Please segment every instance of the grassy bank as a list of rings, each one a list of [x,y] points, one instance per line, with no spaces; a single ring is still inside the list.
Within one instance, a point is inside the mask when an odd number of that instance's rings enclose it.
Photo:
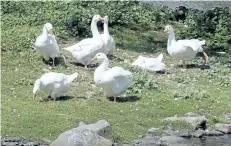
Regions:
[[[63,14],[63,7],[56,4],[52,10],[53,13],[42,13],[46,10],[40,10],[36,4],[34,7],[39,9],[44,17],[40,18],[39,15],[34,18],[33,17],[36,12],[31,12],[31,14],[22,18],[26,12],[28,14],[32,8],[16,10],[14,12],[4,13],[2,24],[1,64],[2,80],[1,98],[2,124],[2,135],[19,136],[32,139],[38,139],[47,138],[53,140],[62,132],[72,128],[76,126],[76,122],[81,121],[88,123],[92,123],[102,119],[107,120],[110,124],[115,132],[115,138],[117,142],[130,142],[139,135],[144,134],[151,127],[161,127],[160,130],[168,125],[187,129],[192,128],[187,125],[182,123],[171,123],[162,121],[166,117],[182,114],[189,112],[193,112],[207,116],[209,120],[209,124],[211,128],[218,122],[229,122],[222,118],[222,114],[230,112],[231,106],[231,82],[230,69],[231,65],[227,57],[211,56],[207,65],[211,69],[201,69],[204,60],[199,56],[191,63],[196,65],[192,65],[186,72],[182,72],[178,61],[168,56],[166,50],[167,34],[163,33],[163,29],[164,23],[172,23],[176,29],[176,34],[185,29],[182,24],[166,20],[161,22],[158,27],[156,22],[154,27],[143,27],[140,25],[135,25],[116,24],[110,27],[110,32],[115,35],[117,49],[114,55],[117,56],[110,59],[110,66],[121,66],[135,73],[133,78],[134,84],[128,91],[127,97],[118,99],[118,103],[113,103],[106,98],[101,89],[94,86],[93,76],[95,68],[87,70],[72,63],[76,61],[68,53],[61,49],[61,55],[68,56],[68,62],[67,66],[63,65],[61,61],[55,69],[49,69],[47,65],[42,62],[42,57],[37,53],[32,51],[31,47],[36,38],[41,32],[44,22],[49,21],[55,24],[54,26],[60,47],[61,48],[77,42],[86,34],[77,35],[79,34],[70,35],[71,32],[75,32],[73,28],[61,27],[61,23],[67,22],[65,20],[72,16],[69,11]],[[61,72],[68,74],[75,72],[80,74],[77,80],[73,83],[66,99],[57,101],[40,102],[32,99],[32,92],[34,81],[44,73],[49,71]],[[135,68],[130,66],[128,62],[131,62],[140,55],[151,56],[157,57],[162,52],[164,56],[164,62],[167,66],[167,74],[149,73],[145,74],[141,71]],[[103,15],[105,15],[96,9],[91,11]],[[43,2],[44,9],[50,6]],[[47,94],[41,93],[40,96],[46,98]],[[76,5],[70,8],[75,9]],[[113,20],[117,18],[112,16]]]

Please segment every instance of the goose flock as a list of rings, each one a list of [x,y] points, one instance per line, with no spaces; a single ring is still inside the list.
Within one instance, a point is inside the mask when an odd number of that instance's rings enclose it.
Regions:
[[[100,61],[100,65],[96,69],[94,73],[94,81],[96,86],[102,87],[105,93],[109,97],[113,97],[115,102],[117,97],[121,95],[126,95],[126,91],[128,87],[132,85],[132,72],[128,71],[121,67],[116,66],[116,67],[109,68],[109,60],[107,56],[108,55],[113,53],[116,47],[115,39],[109,34],[108,27],[108,22],[109,18],[106,15],[103,19],[100,15],[96,15],[92,17],[91,26],[92,38],[87,38],[71,46],[64,48],[63,49],[69,52],[75,58],[77,62],[83,64],[86,68],[95,60]],[[198,52],[203,52],[203,58],[206,62],[208,60],[208,56],[203,50],[202,46],[205,44],[205,40],[191,39],[179,40],[175,40],[175,36],[174,31],[172,26],[166,24],[164,32],[165,30],[169,35],[167,43],[167,48],[168,54],[172,57],[176,58],[183,61],[183,67],[186,68],[186,61],[193,60]],[[39,79],[38,78],[35,82],[33,90],[34,99],[41,89],[48,92],[50,97],[55,100],[63,95],[69,88],[71,83],[78,77],[78,73],[74,73],[70,75],[66,75],[62,73],[51,72],[43,74]],[[43,33],[36,38],[35,47],[36,51],[42,55],[44,60],[48,62],[51,58],[53,63],[52,65],[55,66],[55,57],[57,57],[60,51],[59,47],[55,38],[53,31],[53,27],[51,23],[46,23],[43,28]],[[137,66],[145,71],[152,72],[160,71],[164,71],[166,66],[162,61],[163,59],[163,54],[161,54],[155,58],[145,57],[140,55],[131,65],[133,66]],[[104,31],[102,35],[98,30],[97,24],[98,21],[103,21],[104,25]]]

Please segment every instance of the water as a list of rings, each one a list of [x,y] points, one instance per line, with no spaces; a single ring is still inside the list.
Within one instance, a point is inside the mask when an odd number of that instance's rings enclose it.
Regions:
[[[182,146],[186,145],[199,146],[231,146],[231,134],[225,134],[227,135],[220,136],[216,136],[204,137],[200,139],[201,138],[191,138],[187,140],[183,141]]]

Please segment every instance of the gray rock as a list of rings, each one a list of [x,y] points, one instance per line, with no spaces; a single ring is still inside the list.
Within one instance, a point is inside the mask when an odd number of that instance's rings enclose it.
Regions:
[[[227,113],[222,116],[228,120],[231,120],[231,113]],[[230,56],[230,58],[231,58],[231,57]]]
[[[220,136],[224,135],[224,133],[217,131],[214,130],[210,131],[206,131],[205,135],[208,136]]]
[[[160,138],[161,144],[166,145],[167,145],[182,144],[184,140],[183,138],[174,136],[164,136]]]
[[[112,129],[108,122],[104,120],[101,120],[93,124],[86,125],[80,124],[82,125],[76,128],[79,130],[81,130],[86,129],[91,130],[95,132],[101,136],[105,137],[106,135],[110,135],[112,133]]]
[[[52,143],[52,141],[48,139],[44,138],[43,137],[42,141],[44,144],[48,144]]]
[[[112,132],[112,130],[108,122],[104,120],[101,120],[93,124],[86,125],[82,122],[80,122],[78,127],[76,128],[74,128],[63,133],[53,142],[52,142],[51,146],[80,146],[84,145],[91,146],[105,146],[112,145],[112,142],[101,136],[103,136],[110,135]]]
[[[150,128],[147,132],[147,134],[149,134],[153,136],[157,135],[156,134],[157,129],[152,127],[153,128]]]
[[[17,142],[4,142],[0,145],[3,146],[12,146],[19,145],[19,143]]]
[[[3,141],[8,142],[18,142],[22,140],[20,137],[7,137],[3,139],[5,140]]]
[[[231,134],[231,124],[226,124],[218,123],[215,125],[216,129],[217,130],[223,133],[227,134]]]
[[[189,138],[193,136],[192,135],[191,132],[184,130],[177,130],[167,129],[169,130],[164,130],[163,135],[164,136],[172,136],[181,137],[185,137]]]
[[[30,143],[26,143],[25,146],[38,146],[40,144],[37,142],[28,142]]]
[[[156,146],[160,145],[160,137],[156,136],[146,135],[145,137],[138,139],[134,140],[132,146]]]
[[[50,146],[111,146],[112,144],[112,142],[111,141],[106,139],[99,135],[95,132],[91,130],[87,129],[76,129],[74,130],[70,130],[63,133],[53,142],[52,142]]]
[[[83,123],[85,122],[80,121],[80,123],[79,121],[77,127],[79,127],[87,124]]]
[[[199,117],[201,116],[197,114],[192,112],[187,112],[189,113],[184,114],[184,117]]]
[[[208,119],[204,116],[198,116],[197,114],[191,113],[186,113],[185,115],[187,116],[183,116],[177,117],[177,116],[165,118],[164,120],[177,121],[184,121],[191,124],[194,128],[195,130],[199,129],[203,129],[203,130],[207,129],[207,123]]]
[[[200,138],[204,136],[205,135],[205,131],[203,130],[198,130],[193,133],[193,137]]]

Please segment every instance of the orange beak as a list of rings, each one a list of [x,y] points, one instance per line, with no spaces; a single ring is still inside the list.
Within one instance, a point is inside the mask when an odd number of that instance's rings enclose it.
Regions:
[[[165,27],[164,32],[167,32],[167,29]]]
[[[52,29],[48,32],[52,35],[54,35],[54,33]]]
[[[99,18],[100,21],[103,20],[103,19],[100,15]]]
[[[91,61],[97,60],[97,57],[95,55],[94,57]]]

